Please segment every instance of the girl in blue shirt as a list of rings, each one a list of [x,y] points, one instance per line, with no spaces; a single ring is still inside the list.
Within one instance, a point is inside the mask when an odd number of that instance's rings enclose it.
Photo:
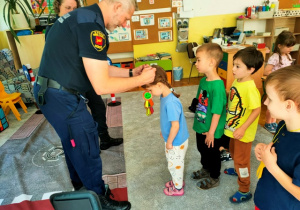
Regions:
[[[170,84],[168,83],[167,76],[164,69],[161,67],[156,65],[152,65],[153,68],[156,68],[156,73],[155,78],[153,82],[142,87],[145,88],[154,96],[160,96],[160,119],[161,135],[165,142],[165,151],[168,164],[168,168],[170,173],[172,177],[172,180],[167,182],[165,185],[164,193],[169,196],[182,196],[184,193],[184,183],[183,179],[184,165],[184,160],[188,145],[188,139],[189,135],[186,121],[184,115],[182,105],[179,99],[178,100],[179,95],[175,93]]]

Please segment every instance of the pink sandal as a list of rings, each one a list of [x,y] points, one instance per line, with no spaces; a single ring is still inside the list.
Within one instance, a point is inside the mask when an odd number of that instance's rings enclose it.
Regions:
[[[164,189],[164,194],[168,196],[183,196],[184,194],[184,190],[182,187],[180,190],[176,189],[173,185],[173,187],[167,188]]]
[[[170,181],[168,181],[165,185],[166,188],[169,188],[174,186],[174,184],[172,180]],[[183,181],[182,187],[186,186],[185,185],[185,182]]]

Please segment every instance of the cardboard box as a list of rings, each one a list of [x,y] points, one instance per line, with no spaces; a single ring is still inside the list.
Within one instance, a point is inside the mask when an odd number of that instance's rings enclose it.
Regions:
[[[257,36],[270,36],[271,34],[271,32],[257,32]]]
[[[258,12],[258,19],[267,18],[272,18],[274,14],[274,11],[264,11],[262,12]]]
[[[299,49],[300,44],[295,44],[292,49],[292,51],[298,51]]]
[[[275,28],[275,34],[273,35],[278,36],[282,31],[286,30],[289,30],[289,28],[287,27],[283,27],[279,28]]]

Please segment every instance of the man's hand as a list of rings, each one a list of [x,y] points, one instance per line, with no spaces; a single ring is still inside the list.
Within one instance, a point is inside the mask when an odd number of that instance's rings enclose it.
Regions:
[[[149,67],[144,68],[140,76],[139,76],[141,79],[142,84],[140,85],[148,84],[152,83],[154,80],[155,76],[156,68],[153,68],[149,66]]]
[[[132,70],[133,76],[136,76],[141,75],[142,71],[146,68],[149,68],[151,66],[147,64],[143,64],[145,65],[142,65],[133,69]]]

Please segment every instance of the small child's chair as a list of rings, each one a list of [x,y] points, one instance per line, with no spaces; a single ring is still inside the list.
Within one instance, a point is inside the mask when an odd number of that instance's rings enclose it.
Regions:
[[[194,61],[195,55],[194,48],[198,47],[198,44],[195,42],[191,42],[193,43],[188,43],[187,46],[187,52],[190,63],[191,63],[191,67],[189,77],[189,83],[190,81],[191,75],[193,68],[193,67],[196,63],[196,61]]]
[[[23,101],[21,97],[21,93],[17,93],[17,92],[11,94],[7,94],[1,81],[0,82],[0,104],[2,107],[6,116],[7,116],[10,110],[12,110],[13,113],[17,119],[17,120],[21,120],[20,116],[21,116],[15,106],[16,102],[17,104],[18,102],[26,114],[27,112],[27,108]]]

